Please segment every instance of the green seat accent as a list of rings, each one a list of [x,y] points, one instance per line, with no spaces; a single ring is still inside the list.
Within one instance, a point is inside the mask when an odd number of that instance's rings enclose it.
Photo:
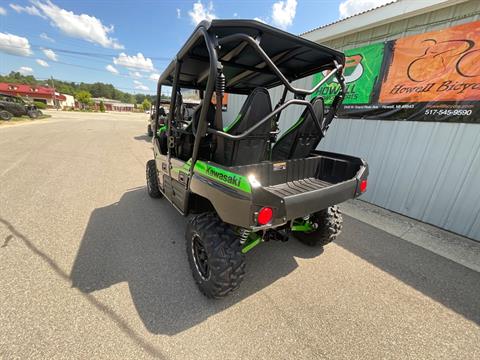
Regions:
[[[283,133],[277,141],[277,142],[281,140],[286,136],[296,129],[297,127],[301,125],[304,120],[304,118],[305,117],[301,116],[300,117],[287,131]]]
[[[212,160],[217,163],[225,166],[244,165],[261,162],[268,159],[269,155],[269,141],[270,133],[272,128],[271,121],[266,121],[246,136],[240,139],[230,139],[220,136],[215,136],[216,146],[214,155]],[[261,120],[272,112],[271,100],[267,89],[263,88],[256,88],[249,94],[235,119],[227,126],[223,127],[223,132],[235,135],[239,135],[255,126]]]
[[[157,136],[160,136],[162,132],[166,131],[167,129],[167,125],[165,124],[161,126],[160,126],[158,130],[157,131]]]
[[[322,134],[316,125],[314,119],[308,109],[306,107],[299,119],[277,140],[271,151],[271,160],[275,161],[280,160],[303,158],[307,157],[313,151],[314,151],[321,139]],[[317,96],[311,103],[315,114],[321,123],[322,119],[323,121],[324,113],[323,98]]]
[[[241,119],[242,118],[242,114],[238,114],[236,118],[235,118],[233,122],[232,122],[227,126],[223,128],[223,131],[228,133]]]

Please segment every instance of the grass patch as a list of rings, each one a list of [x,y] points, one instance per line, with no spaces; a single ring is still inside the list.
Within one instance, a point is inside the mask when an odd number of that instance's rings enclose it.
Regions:
[[[34,119],[30,118],[29,116],[13,117],[12,118],[10,121],[0,120],[0,125],[5,125],[14,124],[22,122],[31,122],[39,120],[46,119],[51,117],[51,115],[49,115],[43,114],[38,117]]]

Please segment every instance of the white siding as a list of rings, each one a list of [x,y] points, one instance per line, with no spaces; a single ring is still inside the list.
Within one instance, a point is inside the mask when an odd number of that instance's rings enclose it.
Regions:
[[[404,121],[378,121],[351,119],[337,119],[330,128],[326,137],[320,145],[319,149],[359,156],[367,160],[370,167],[368,190],[362,199],[380,206],[466,236],[480,240],[480,124],[428,123]]]

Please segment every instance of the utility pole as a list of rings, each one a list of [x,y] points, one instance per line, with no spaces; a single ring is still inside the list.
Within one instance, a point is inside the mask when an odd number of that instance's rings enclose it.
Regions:
[[[54,105],[57,111],[58,111],[58,105],[56,99],[56,92],[54,83],[53,76],[51,76],[51,80],[53,91],[53,99]]]

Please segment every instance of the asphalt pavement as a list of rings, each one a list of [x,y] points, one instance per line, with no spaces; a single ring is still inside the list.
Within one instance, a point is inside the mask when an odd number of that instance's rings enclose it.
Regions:
[[[186,221],[166,200],[148,198],[145,187],[145,162],[152,157],[151,145],[146,135],[147,115],[54,112],[52,118],[21,124],[0,126],[0,359],[105,359],[109,358],[136,359],[150,358],[173,359],[480,359],[480,274],[475,270],[387,231],[348,215],[344,215],[344,230],[337,242],[320,249],[306,247],[293,239],[286,243],[264,243],[247,254],[247,274],[239,290],[226,299],[211,301],[202,296],[193,281],[185,254],[184,231]]]

